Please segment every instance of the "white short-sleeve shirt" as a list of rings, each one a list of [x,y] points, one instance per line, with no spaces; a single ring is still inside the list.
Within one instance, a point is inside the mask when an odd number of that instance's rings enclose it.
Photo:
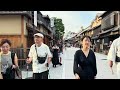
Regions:
[[[37,47],[37,45],[35,50],[35,44],[32,45],[30,49],[29,55],[27,55],[33,59],[32,63],[33,62],[32,66],[33,70],[33,73],[40,73],[46,71],[47,71],[47,67],[45,65],[47,62],[48,57],[52,57],[52,55],[49,48],[46,44],[42,43],[40,47]],[[45,62],[46,63],[40,64],[39,65],[37,58],[37,53],[39,57],[45,57],[47,53],[47,58]],[[37,48],[37,52],[36,54],[36,50]]]
[[[116,56],[120,57],[120,37],[116,39],[115,39],[111,45],[110,50],[109,48],[109,52],[107,58],[108,60],[115,61],[116,57]]]

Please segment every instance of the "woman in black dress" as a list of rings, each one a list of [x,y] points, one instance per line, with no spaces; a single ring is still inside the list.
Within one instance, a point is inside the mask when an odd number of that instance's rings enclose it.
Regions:
[[[53,60],[52,58],[53,67],[56,67],[57,64],[59,64],[59,58],[58,51],[59,53],[59,48],[56,44],[52,47],[53,55]]]
[[[75,55],[74,56],[74,63],[73,68],[74,74],[76,79],[95,79],[96,74],[97,74],[96,59],[94,52],[90,49],[91,39],[89,36],[84,36],[81,41],[82,41],[82,46],[81,50],[76,51]]]

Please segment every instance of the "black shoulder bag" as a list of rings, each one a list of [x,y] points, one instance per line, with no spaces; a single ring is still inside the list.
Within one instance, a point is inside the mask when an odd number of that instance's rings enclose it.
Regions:
[[[36,53],[37,55],[37,59],[40,65],[41,64],[45,63],[45,61],[47,57],[47,53],[45,57],[39,57],[37,53],[37,51],[36,44],[35,46]]]
[[[120,62],[120,56],[119,58],[116,54],[116,62]]]

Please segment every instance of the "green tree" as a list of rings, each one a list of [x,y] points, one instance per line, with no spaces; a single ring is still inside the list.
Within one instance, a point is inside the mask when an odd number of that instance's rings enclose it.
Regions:
[[[56,34],[55,38],[56,36],[56,40],[59,40],[63,38],[65,31],[64,33],[65,28],[63,22],[61,21],[63,20],[55,17],[54,18],[54,24],[56,29],[55,34],[56,32],[55,36]]]

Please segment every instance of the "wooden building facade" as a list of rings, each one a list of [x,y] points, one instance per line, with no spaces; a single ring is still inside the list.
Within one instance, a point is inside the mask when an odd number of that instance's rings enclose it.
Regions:
[[[9,39],[12,43],[12,48],[21,48],[19,47],[26,48],[30,48],[30,47],[34,42],[33,38],[33,34],[39,32],[43,34],[45,36],[44,41],[45,44],[50,45],[52,44],[53,36],[53,31],[50,25],[50,20],[49,16],[43,16],[41,12],[38,11],[37,20],[38,18],[37,23],[38,23],[36,28],[33,23],[34,17],[34,11],[0,11],[0,40],[5,38]]]

